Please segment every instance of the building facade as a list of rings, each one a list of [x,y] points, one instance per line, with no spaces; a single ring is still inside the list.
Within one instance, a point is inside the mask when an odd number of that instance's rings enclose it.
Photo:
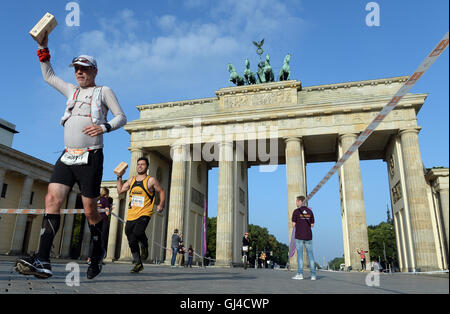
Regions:
[[[154,214],[147,230],[149,241],[149,262],[169,262],[171,253],[167,250],[174,228],[180,229],[186,245],[192,245],[197,254],[202,251],[202,220],[208,205],[208,184],[218,184],[216,265],[227,266],[241,263],[241,241],[243,233],[248,230],[249,205],[248,200],[248,167],[264,164],[266,171],[279,164],[286,164],[287,198],[288,202],[287,213],[286,231],[290,236],[292,228],[290,218],[295,208],[296,195],[307,195],[306,163],[335,162],[339,159],[409,77],[388,78],[305,87],[297,80],[218,89],[215,97],[137,106],[141,117],[125,126],[131,137],[129,169],[130,176],[136,175],[136,160],[144,155],[150,162],[149,174],[157,178],[166,192],[166,210]],[[406,95],[360,148],[338,171],[344,251],[346,267],[360,268],[358,248],[369,248],[360,161],[380,159],[386,162],[400,268],[403,271],[422,271],[448,269],[448,168],[424,170],[419,146],[417,116],[428,94],[411,94]],[[29,206],[30,187],[41,186],[43,196],[51,170],[51,165],[36,166],[36,161],[30,162],[20,153],[4,146],[0,160],[0,180],[14,185],[15,197],[0,200],[0,208]],[[0,252],[23,250],[23,239],[29,218],[1,215],[0,233],[9,235],[0,245]],[[107,260],[132,260],[122,221],[112,217],[109,235]],[[117,195],[114,181],[104,181],[101,186],[108,187],[114,201],[113,212],[126,221],[128,205],[127,194]],[[60,232],[61,252],[73,246],[75,224],[73,215],[66,215],[67,222]],[[85,256],[89,242],[89,229],[84,227],[80,256]],[[218,182],[208,182],[208,170],[218,166],[219,172]],[[76,197],[71,195],[66,208],[74,207]],[[31,233],[37,233],[41,224],[32,223]],[[289,260],[292,267],[297,268],[296,256]],[[24,166],[16,167],[17,160],[24,160]],[[43,202],[42,196],[36,196],[36,202]],[[30,243],[30,247],[35,248],[38,243]]]

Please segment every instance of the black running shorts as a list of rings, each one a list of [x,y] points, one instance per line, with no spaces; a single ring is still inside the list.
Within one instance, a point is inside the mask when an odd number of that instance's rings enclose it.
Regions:
[[[81,195],[89,198],[96,198],[100,196],[100,189],[103,171],[103,153],[102,149],[97,149],[89,152],[88,164],[84,165],[75,165],[69,166],[60,161],[63,154],[57,159],[50,181],[50,183],[57,183],[65,185],[72,188],[75,183],[77,183],[81,191]]]

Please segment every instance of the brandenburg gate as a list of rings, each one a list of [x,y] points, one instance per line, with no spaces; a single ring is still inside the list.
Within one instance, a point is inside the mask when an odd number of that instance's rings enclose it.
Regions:
[[[307,195],[306,176],[306,163],[336,162],[409,77],[397,77],[305,87],[299,81],[293,80],[223,88],[215,92],[215,97],[137,106],[141,118],[127,124],[125,128],[131,135],[130,176],[136,175],[136,160],[144,155],[150,162],[149,174],[157,178],[167,192],[165,212],[154,214],[148,229],[150,259],[170,261],[170,255],[163,247],[169,247],[173,230],[177,227],[183,235],[185,245],[192,244],[196,252],[202,252],[202,224],[204,209],[207,204],[208,184],[218,184],[216,265],[228,266],[241,261],[241,240],[244,232],[248,230],[249,211],[248,196],[248,167],[264,164],[267,172],[273,165],[286,164],[286,171],[288,207],[276,210],[289,212],[286,231],[291,234],[292,226],[290,220],[297,195]],[[443,227],[430,198],[429,187],[425,179],[418,139],[420,128],[417,124],[417,116],[428,94],[407,94],[352,157],[339,169],[339,183],[345,264],[359,269],[360,261],[357,248],[369,248],[360,160],[382,159],[386,162],[394,219],[400,267],[402,271],[447,269],[448,242],[439,242],[448,237],[448,220]],[[120,259],[131,259],[125,235],[116,227],[121,234]],[[448,216],[448,170],[446,184],[440,196]],[[116,210],[126,219],[127,208],[125,199],[115,195],[120,204]],[[208,182],[208,169],[219,167],[218,182]],[[296,256],[290,259],[291,266],[296,267]]]

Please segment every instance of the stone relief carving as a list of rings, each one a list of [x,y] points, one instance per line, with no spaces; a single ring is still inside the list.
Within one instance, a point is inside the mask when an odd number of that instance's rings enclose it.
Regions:
[[[395,203],[402,198],[402,194],[400,181],[391,189],[393,201],[394,205]]]
[[[393,178],[395,174],[395,161],[393,153],[390,157],[389,162],[389,171],[391,178]]]
[[[204,200],[205,198],[204,194],[193,188],[191,188],[191,201],[195,204],[203,208],[204,204]]]
[[[242,106],[251,106],[271,104],[283,104],[292,102],[291,96],[289,91],[276,90],[278,91],[267,92],[243,95],[239,95],[227,96],[224,97],[224,108],[232,108]]]
[[[243,205],[245,206],[245,193],[240,187],[239,189],[239,202]]]

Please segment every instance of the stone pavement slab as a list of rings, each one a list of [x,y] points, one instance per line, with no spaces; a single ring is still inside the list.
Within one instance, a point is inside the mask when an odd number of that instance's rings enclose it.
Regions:
[[[53,277],[44,280],[29,276],[20,275],[13,270],[14,258],[0,260],[0,294],[195,294],[228,294],[232,295],[249,294],[424,294],[449,294],[449,281],[448,274],[431,275],[397,274],[380,274],[379,281],[379,286],[367,286],[366,277],[370,273],[346,272],[336,272],[318,271],[316,281],[311,281],[308,270],[304,274],[305,280],[291,280],[295,273],[291,271],[262,269],[222,268],[215,267],[173,268],[164,265],[144,264],[144,271],[138,274],[132,274],[128,271],[132,268],[130,263],[110,263],[105,265],[101,274],[91,281],[86,278],[87,265],[82,261],[60,260],[52,261]],[[66,264],[75,262],[79,268],[79,285],[68,286],[65,278],[69,278],[69,284],[76,278],[71,270],[66,270]]]

